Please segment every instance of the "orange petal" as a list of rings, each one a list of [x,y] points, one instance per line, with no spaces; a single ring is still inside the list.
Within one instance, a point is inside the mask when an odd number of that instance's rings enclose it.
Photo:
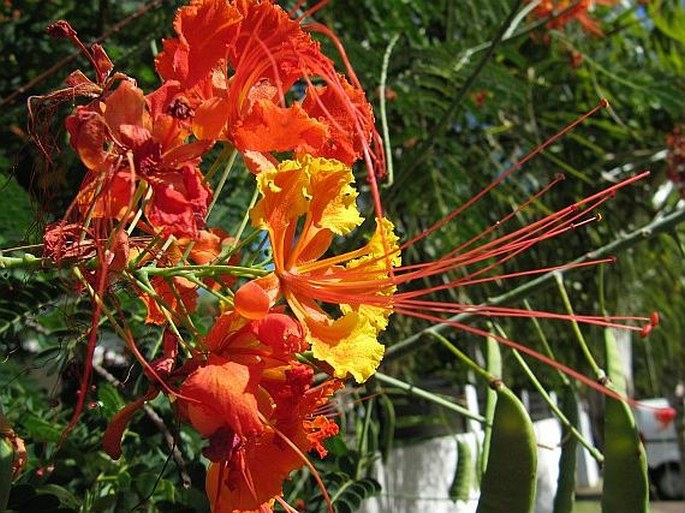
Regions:
[[[268,313],[271,306],[271,299],[265,290],[253,281],[250,281],[239,288],[235,295],[234,301],[234,305],[236,312],[247,319],[256,320],[264,318]]]
[[[275,170],[278,163],[278,161],[268,153],[258,152],[250,150],[245,150],[243,153],[243,159],[249,171],[255,175],[262,172]]]
[[[107,125],[116,137],[120,139],[119,129],[123,125],[138,125],[144,128],[149,128],[150,123],[149,116],[145,109],[145,99],[142,90],[135,86],[131,81],[126,80],[121,82],[115,91],[105,98],[105,106],[103,115]]]
[[[188,402],[188,413],[191,422],[197,431],[204,436],[210,436],[219,428],[227,426],[241,437],[253,436],[262,432],[263,428],[259,415],[255,393],[260,372],[255,366],[249,367],[232,362],[228,362],[221,365],[208,365],[197,370],[185,381],[181,389],[181,395],[197,402]]]
[[[261,438],[250,440],[242,452],[242,468],[238,469],[234,459],[226,463],[211,463],[206,476],[206,491],[212,505],[212,512],[241,512],[255,510],[275,496],[281,493],[283,482],[292,471],[304,465],[302,458],[288,445],[283,442],[272,433],[265,433]]]
[[[298,103],[286,108],[281,107],[268,100],[258,100],[248,112],[236,125],[233,136],[236,147],[241,150],[251,150],[259,152],[284,151],[291,150],[301,145],[313,147],[318,147],[322,145],[327,133],[326,128],[323,124],[307,114]]]
[[[229,107],[228,102],[225,98],[219,97],[214,97],[204,102],[197,108],[192,126],[193,134],[200,140],[216,140],[220,138],[228,120]]]
[[[156,69],[164,79],[178,79],[187,89],[206,76],[226,55],[228,46],[234,36],[234,25],[240,21],[242,17],[236,8],[230,2],[211,0],[193,0],[189,5],[178,9],[174,22],[174,29],[180,38],[164,41],[164,49],[156,59]]]
[[[121,448],[121,441],[124,432],[131,420],[134,414],[148,401],[154,398],[158,393],[158,391],[151,390],[146,395],[127,405],[114,415],[107,427],[103,437],[103,449],[113,459],[119,459],[122,453]]]
[[[89,169],[95,171],[104,171],[108,169],[107,153],[103,149],[105,144],[106,128],[105,121],[103,117],[97,113],[90,110],[85,107],[78,107],[76,113],[66,118],[65,125],[70,135],[70,141],[72,146],[77,152],[84,165]]]

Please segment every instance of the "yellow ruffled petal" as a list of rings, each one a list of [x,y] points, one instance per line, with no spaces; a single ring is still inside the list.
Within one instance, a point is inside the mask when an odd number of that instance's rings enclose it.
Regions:
[[[310,214],[315,226],[319,228],[325,228],[338,235],[347,234],[363,222],[356,205],[357,191],[353,188],[354,178],[350,167],[338,161],[329,159],[304,157],[303,162],[307,167],[310,178],[309,192],[311,196]]]
[[[310,319],[306,320],[311,341],[311,345],[314,357],[326,362],[332,366],[336,377],[343,378],[350,374],[359,383],[366,381],[376,370],[384,354],[384,346],[377,341],[377,330],[368,320],[356,312],[350,312],[342,317],[329,323],[315,322]]]
[[[394,232],[394,224],[384,217],[377,225],[376,230],[364,249],[365,255],[349,261],[346,265],[346,269],[358,269],[363,266],[364,277],[371,282],[384,280],[388,278],[388,263],[394,267],[401,265],[401,256],[398,244],[399,239]],[[380,332],[388,326],[388,319],[392,312],[390,308],[363,304],[353,305],[343,305],[339,306],[344,314],[354,311],[367,319]],[[378,295],[391,296],[397,290],[393,284],[379,291]]]
[[[314,158],[305,155],[297,160],[285,161],[280,164],[277,169],[263,171],[257,177],[259,191],[262,196],[250,213],[253,225],[265,229],[283,226],[284,222],[292,220],[307,213],[315,227],[327,229],[340,236],[348,233],[364,221],[357,209],[356,202],[357,192],[352,186],[355,178],[347,165],[332,159]]]
[[[284,161],[275,169],[263,171],[257,177],[257,187],[262,197],[250,211],[250,216],[253,226],[274,231],[284,230],[286,226],[308,212],[310,200],[308,192],[309,178],[298,161]]]

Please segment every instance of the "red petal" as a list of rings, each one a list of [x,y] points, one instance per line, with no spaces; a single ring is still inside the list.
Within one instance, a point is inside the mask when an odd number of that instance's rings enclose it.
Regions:
[[[302,106],[308,115],[314,118],[322,120],[327,126],[327,139],[323,144],[316,146],[304,141],[299,150],[300,153],[307,153],[318,157],[333,158],[351,166],[360,157],[365,144],[370,140],[374,121],[371,107],[362,91],[350,85],[344,77],[340,75],[338,83],[316,88],[309,88]]]
[[[284,354],[290,354],[300,352],[306,350],[307,346],[302,327],[299,322],[287,315],[274,313],[266,316],[256,324],[256,334],[258,339],[263,343],[269,346],[277,352]]]
[[[103,438],[103,449],[110,457],[116,460],[121,456],[121,441],[124,432],[131,420],[134,414],[148,401],[154,398],[159,392],[151,389],[146,395],[127,405],[113,416],[105,431]]]

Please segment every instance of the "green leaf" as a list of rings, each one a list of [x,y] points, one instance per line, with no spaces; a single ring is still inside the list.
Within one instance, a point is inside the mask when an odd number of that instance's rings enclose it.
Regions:
[[[54,484],[48,484],[40,487],[36,490],[38,495],[50,495],[56,497],[64,507],[74,509],[79,509],[81,505],[81,501],[71,492],[64,487]]]
[[[61,433],[61,429],[52,423],[33,414],[31,414],[28,418],[24,419],[22,423],[25,430],[34,441],[41,442],[56,442],[60,439]]]
[[[30,203],[29,194],[14,180],[0,173],[0,193],[4,199],[0,211],[0,246],[6,246],[11,243],[18,243],[26,239],[29,229],[34,221],[34,213]]]
[[[656,27],[663,33],[669,37],[685,45],[685,10],[676,6],[669,5],[669,3],[662,0],[651,1],[649,8],[649,14]]]
[[[114,414],[124,407],[125,403],[117,389],[112,385],[108,383],[103,383],[98,386],[98,393],[97,391],[98,399],[102,405],[102,411],[107,418],[111,418]]]

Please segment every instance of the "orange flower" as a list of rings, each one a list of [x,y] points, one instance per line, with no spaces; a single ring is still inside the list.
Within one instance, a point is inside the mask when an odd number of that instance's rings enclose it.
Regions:
[[[374,132],[372,110],[362,90],[337,73],[331,61],[320,52],[319,45],[283,9],[271,2],[259,2],[255,0],[238,0],[228,3],[223,0],[194,0],[189,6],[179,9],[174,25],[178,37],[164,41],[164,50],[156,59],[157,70],[171,91],[155,95],[165,110],[172,110],[174,103],[182,99],[188,103],[184,111],[191,120],[193,133],[200,140],[228,139],[246,156],[246,160],[254,172],[274,161],[268,153],[290,151],[334,158],[350,164],[361,157]],[[308,84],[305,100],[286,105],[285,96],[298,80]],[[322,79],[327,85],[318,88],[311,84],[316,79]],[[211,40],[212,51],[203,50]]]
[[[306,453],[314,447],[323,455],[322,440],[337,433],[337,426],[315,412],[339,386],[335,382],[311,390],[312,369],[295,361],[294,353],[304,349],[303,334],[299,323],[286,315],[271,312],[258,321],[251,321],[231,312],[221,316],[207,335],[205,345],[210,352],[208,360],[188,376],[181,388],[178,403],[182,413],[200,433],[211,442],[203,453],[213,462],[209,467],[206,484],[213,512],[251,511],[267,507],[273,497],[280,494],[283,482],[294,469],[301,467]]]
[[[335,235],[347,235],[363,221],[356,207],[356,192],[352,185],[354,178],[349,167],[338,161],[306,156],[297,160],[282,162],[277,169],[262,172],[257,178],[261,198],[250,213],[252,224],[268,231],[274,258],[274,273],[244,286],[236,295],[235,309],[255,318],[264,315],[279,296],[284,296],[289,306],[307,329],[307,337],[315,357],[333,366],[335,376],[344,377],[349,373],[359,382],[366,380],[378,366],[384,351],[377,339],[379,332],[385,328],[391,310],[390,303],[395,288],[389,276],[391,267],[400,264],[391,222],[385,219],[380,221],[372,238],[363,248],[338,256],[321,258],[329,248]],[[333,317],[318,302],[340,305],[340,315]]]

